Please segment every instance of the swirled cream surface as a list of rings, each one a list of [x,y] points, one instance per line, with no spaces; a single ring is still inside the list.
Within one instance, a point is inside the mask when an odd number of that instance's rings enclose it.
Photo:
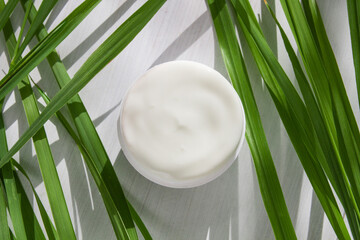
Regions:
[[[147,71],[142,77],[137,80],[127,93],[122,103],[120,119],[120,140],[124,153],[132,165],[143,175],[149,179],[162,185],[173,187],[191,187],[200,185],[213,179],[225,171],[235,159],[244,136],[245,128],[245,119],[241,102],[237,94],[229,82],[218,72],[202,64],[189,61],[173,61],[156,66]]]

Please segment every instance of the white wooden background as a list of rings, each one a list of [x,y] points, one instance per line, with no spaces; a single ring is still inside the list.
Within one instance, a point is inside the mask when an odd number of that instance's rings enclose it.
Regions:
[[[118,129],[119,105],[126,90],[136,79],[152,66],[164,62],[178,59],[198,61],[214,68],[227,77],[226,72],[216,40],[209,11],[204,0],[169,0],[131,44],[85,87],[80,94],[97,129],[118,175],[127,196],[139,213],[155,239],[187,240],[262,239],[273,239],[273,233],[264,208],[258,186],[255,171],[247,144],[243,148],[237,161],[219,178],[201,187],[183,190],[166,188],[150,182],[135,171],[126,160],[118,140]],[[294,226],[299,239],[332,239],[336,238],[306,177],[279,118],[275,108],[262,82],[249,52],[245,46],[244,53],[266,133]],[[115,239],[110,222],[98,191],[72,140],[66,133],[56,119],[52,118],[46,125],[47,131],[75,230],[79,239]],[[104,0],[93,11],[57,49],[72,76],[90,54],[129,16],[146,1],[143,0]],[[318,2],[353,105],[358,118],[359,112],[356,103],[356,94],[346,6],[346,1],[334,0],[319,0]],[[11,147],[28,126],[23,112],[19,94],[16,90],[7,99],[4,111],[8,138]],[[264,5],[261,0],[250,0],[257,13],[267,38],[291,78],[293,74],[279,34]],[[50,211],[32,143],[28,143],[16,156],[28,172],[47,209]],[[52,97],[58,89],[47,62],[44,62],[30,74]],[[46,21],[46,27],[52,29],[82,1],[76,0],[60,0]],[[2,33],[0,39],[0,48],[1,78],[8,69],[7,57]],[[18,7],[12,17],[14,27],[18,32],[23,16],[22,9]],[[276,13],[289,33],[279,1],[275,1]],[[27,188],[30,199],[34,202],[31,190]],[[36,1],[38,7],[40,1]]]

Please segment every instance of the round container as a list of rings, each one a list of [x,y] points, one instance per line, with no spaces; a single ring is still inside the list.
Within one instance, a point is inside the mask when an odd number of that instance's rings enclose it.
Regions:
[[[231,85],[220,73],[200,63],[188,61],[172,61],[153,67],[137,80],[127,92],[121,104],[119,123],[119,138],[122,149],[129,162],[141,175],[154,182],[161,185],[174,188],[188,188],[198,186],[211,181],[226,171],[236,158],[244,141],[245,129],[245,120],[244,111],[240,100],[236,92]]]

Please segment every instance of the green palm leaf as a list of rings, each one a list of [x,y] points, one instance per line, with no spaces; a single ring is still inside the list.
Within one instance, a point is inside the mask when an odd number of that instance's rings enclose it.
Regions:
[[[45,240],[46,238],[41,228],[37,218],[35,215],[32,204],[30,202],[27,196],[23,186],[15,171],[14,172],[14,176],[16,184],[19,194],[21,197],[20,202],[21,200],[21,209],[24,221],[25,221],[25,228],[27,236],[27,239],[41,240]],[[12,165],[14,166],[14,161],[12,161]],[[20,238],[18,237],[18,239],[22,239]]]
[[[10,215],[14,228],[15,235],[20,239],[28,239],[27,237],[23,216],[21,209],[21,194],[18,190],[16,184],[12,167],[12,165],[9,161],[2,169],[2,172],[5,189],[8,202],[8,206]],[[1,153],[6,153],[2,149]],[[6,146],[2,147],[2,148],[6,148]]]
[[[10,16],[15,8],[19,0],[9,0],[6,5],[4,4],[1,5],[0,10],[0,32],[3,29]]]
[[[247,15],[251,9],[245,10],[242,4],[249,1],[246,0],[242,1],[232,1],[236,10],[239,23],[254,57],[260,71],[265,81],[277,108],[289,136],[313,187],[330,221],[339,237],[346,239],[350,238],[329,184],[320,164],[326,162],[325,156],[320,149],[320,144],[318,141],[307,109],[275,57],[261,32],[259,24]],[[314,104],[311,90],[306,82],[306,79],[298,62],[295,54],[290,45],[286,44],[293,61],[295,69],[294,70],[299,78],[299,84],[306,95],[306,102],[310,104]],[[316,111],[316,106],[312,106]]]
[[[54,162],[44,128],[42,128],[33,136],[34,146],[36,151],[41,172],[44,180],[44,184],[47,192],[56,227],[59,233],[60,238],[65,239],[76,239],[75,235],[66,203]],[[38,111],[36,100],[33,94],[32,89],[27,78],[25,78],[18,85],[25,111],[29,124],[31,124],[39,115],[39,109]],[[4,32],[10,56],[13,57],[16,51],[16,47],[13,49],[14,44],[17,46],[15,37],[11,25],[9,25]],[[16,234],[20,239],[24,238]],[[28,12],[29,11],[31,6],[28,6]],[[19,40],[22,38],[20,33]]]
[[[35,134],[38,130],[47,120],[52,115],[57,111],[79,91],[99,71],[121,51],[136,35],[145,25],[157,11],[165,1],[159,1],[151,0],[146,3],[112,34],[89,58],[80,69],[78,73],[74,76],[73,80],[62,89],[59,92],[53,99],[53,100],[44,110],[40,117],[32,124],[24,135],[19,139],[18,146],[15,146],[14,150],[24,144],[31,136]],[[9,159],[4,159],[3,163],[9,161]],[[81,73],[86,70],[86,75]],[[103,165],[102,171],[106,170]]]
[[[10,239],[10,232],[8,227],[7,212],[7,201],[6,203],[7,198],[4,185],[3,186],[4,178],[3,174],[9,175],[11,174],[8,174],[9,170],[8,169],[10,165],[10,170],[12,171],[10,162],[4,166],[4,168],[0,173],[1,178],[0,179],[0,232],[0,237],[5,240]],[[0,146],[1,153],[5,153],[6,150],[7,152],[7,144],[6,140],[5,129],[3,121],[2,114],[0,114]],[[0,108],[1,110],[3,105],[3,101],[1,101]],[[21,224],[21,228],[23,228],[23,224]]]
[[[360,104],[360,3],[356,0],[347,0],[347,5],[349,22],[351,37],[351,41],[352,47],[353,57],[355,72],[357,88],[359,106]]]
[[[337,157],[342,176],[338,175],[338,182],[342,182],[345,187],[338,195],[344,207],[354,238],[356,239],[360,238],[360,213],[358,205],[360,201],[359,188],[359,176],[360,168],[359,163],[360,151],[359,146],[360,135],[342,80],[336,61],[324,28],[320,13],[314,1],[304,1],[304,12],[299,1],[293,1],[281,0],[282,5],[298,46],[301,56],[322,115],[333,148]]]
[[[9,240],[10,238],[10,230],[8,226],[7,213],[7,207],[6,209],[7,204],[6,203],[5,188],[4,188],[2,180],[1,179],[0,182],[0,223],[1,221],[0,228],[0,238],[4,240]],[[2,179],[2,177],[0,178]]]
[[[45,240],[45,237],[38,222],[31,205],[23,188],[13,169],[14,161],[6,164],[2,169],[2,174],[0,182],[1,187],[0,200],[0,210],[5,209],[5,215],[0,216],[1,217],[6,217],[6,219],[1,218],[1,228],[0,239],[10,239],[8,224],[7,222],[6,205],[8,205],[10,215],[12,223],[16,236],[20,239],[24,239]],[[0,151],[3,155],[7,150],[7,145],[3,117],[0,113]],[[5,190],[6,188],[6,196],[3,195]],[[5,199],[7,199],[7,204],[5,203]],[[3,182],[4,182],[5,188],[4,190]],[[1,103],[1,110],[3,104]]]
[[[90,12],[98,3],[101,0],[87,0],[78,7],[55,28],[44,40],[39,43],[22,59],[15,65],[12,69],[0,82],[0,99],[3,99],[21,80],[29,74],[32,69],[33,69],[53,51],[65,38]]]
[[[86,149],[86,147],[81,141],[77,135],[76,131],[72,128],[70,123],[66,119],[64,115],[59,111],[55,115],[69,134],[73,139],[77,145],[80,151],[84,158],[87,165],[99,189],[104,200],[104,203],[107,207],[110,218],[112,218],[114,214],[118,214],[120,213],[116,210],[116,206],[112,197],[108,189],[112,187],[107,185],[96,166],[94,159],[89,154],[90,151]],[[152,239],[150,234],[145,225],[131,204],[127,202],[130,212],[132,218],[142,234],[145,239],[148,240]],[[35,83],[34,83],[39,93],[46,104],[49,104],[51,100],[41,88]],[[114,228],[119,226],[114,225]],[[114,230],[117,231],[117,229]]]
[[[25,48],[29,43],[36,33],[37,33],[40,26],[49,14],[50,12],[58,1],[59,0],[48,0],[46,1],[42,1],[39,10],[31,23],[30,27],[23,41],[19,50],[14,56],[15,61],[19,58]],[[24,8],[26,9],[32,9],[32,1],[28,1],[24,4],[28,5]]]
[[[208,0],[209,7],[211,12],[220,47],[225,64],[233,85],[235,89],[238,93],[243,103],[247,123],[246,134],[246,138],[250,148],[252,155],[264,204],[277,239],[296,239],[295,233],[285,202],[281,188],[262,125],[244,62],[242,57],[232,21],[228,10],[225,1]]]
[[[25,10],[25,14],[21,27],[20,32],[18,37],[18,41],[16,41],[16,43],[15,47],[13,51],[14,51],[13,56],[17,55],[19,48],[20,44],[23,34],[25,27],[25,25],[27,21],[30,11],[31,8],[33,4],[32,1],[27,7]],[[14,58],[13,57],[10,65],[11,67],[18,61]]]
[[[57,232],[51,221],[51,220],[46,211],[35,189],[27,173],[26,172],[19,163],[12,159],[11,162],[13,166],[19,170],[28,181],[32,190],[37,204],[39,208],[40,214],[42,218],[44,226],[48,236],[48,239],[59,239],[58,233]],[[19,175],[15,174],[15,179],[18,185],[21,186],[21,191],[25,193],[18,176]],[[39,232],[43,233],[40,227],[39,228]],[[29,202],[29,209],[31,209],[31,206]],[[30,220],[32,219],[30,218],[25,218]]]
[[[27,236],[23,216],[21,209],[21,197],[22,197],[17,188],[15,180],[11,162],[9,162],[1,168],[2,176],[2,180],[4,184],[8,206],[9,212],[14,228],[15,233],[18,238],[23,239],[27,239]],[[0,156],[2,156],[8,151],[4,124],[2,114],[0,114]],[[0,105],[1,110],[3,106],[3,100]]]
[[[344,165],[356,202],[360,203],[360,167],[359,163],[360,155],[360,133],[353,113],[350,104],[334,54],[327,36],[323,22],[318,8],[316,2],[306,0],[304,3],[304,10],[310,26],[313,26],[313,35],[320,47],[321,56],[325,67],[329,77],[328,78],[329,85],[332,92],[332,96],[335,109],[334,114],[339,142],[339,147],[342,157],[342,161]]]

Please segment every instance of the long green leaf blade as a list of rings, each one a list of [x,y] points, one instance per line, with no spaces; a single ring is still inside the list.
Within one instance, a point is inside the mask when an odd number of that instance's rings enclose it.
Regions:
[[[8,204],[6,203],[7,195],[4,187],[3,182],[5,183],[4,178],[4,172],[6,176],[7,175],[11,175],[9,173],[9,169],[8,169],[10,166],[10,171],[12,171],[10,162],[1,169],[0,190],[0,222],[1,220],[0,233],[1,239],[10,239],[10,234],[8,226],[7,215],[6,207]],[[2,114],[0,114],[0,147],[1,149],[0,154],[4,154],[7,150],[7,145],[5,131],[4,124],[2,116]],[[21,233],[26,231],[25,230],[23,224],[22,224],[20,231]],[[2,111],[3,102],[4,101],[1,101],[0,108]],[[12,208],[17,206],[13,204]],[[22,220],[22,216],[20,215],[20,216]],[[8,186],[9,190],[10,186]],[[17,217],[17,213],[16,216],[14,217]]]
[[[8,204],[13,226],[16,234],[19,239],[24,239],[45,240],[45,237],[33,211],[31,205],[21,184],[13,170],[13,163],[9,162],[1,169],[3,173],[1,177],[3,182],[4,182],[7,193]],[[0,113],[0,155],[6,154],[7,150],[7,143],[4,124],[3,117],[2,113]],[[7,221],[1,221],[1,225],[5,227],[4,231],[8,231],[8,226]],[[3,233],[1,239],[8,239],[7,233]],[[9,28],[11,22],[7,22],[5,29]],[[3,101],[1,101],[0,108],[2,110]],[[1,195],[3,192],[1,188]],[[12,234],[10,238],[13,238]],[[3,188],[2,182],[1,187]],[[2,205],[5,207],[6,205]]]
[[[7,206],[6,202],[5,191],[3,184],[3,183],[0,179],[0,239],[9,240],[10,238],[10,230],[8,226],[7,215],[7,210],[6,206]]]
[[[356,0],[347,0],[347,5],[349,22],[351,38],[352,49],[353,57],[355,72],[356,81],[358,96],[358,101],[360,106],[360,3]]]
[[[46,239],[38,221],[35,215],[32,205],[29,200],[23,187],[16,173],[14,171],[14,176],[17,188],[21,197],[21,210],[26,223],[25,227],[28,240],[29,239],[40,240],[44,240]],[[20,239],[22,238],[17,238]]]
[[[237,40],[234,28],[225,1],[220,1],[208,0],[209,5],[223,58],[234,87],[238,93],[243,103],[247,122],[246,136],[253,158],[263,199],[264,204],[277,239],[296,239],[295,233],[286,205],[267,142],[249,80]]]
[[[80,23],[91,11],[101,0],[86,0],[62,21],[44,40],[40,42],[21,60],[15,65],[12,69],[0,82],[0,99],[3,99],[22,79],[28,75],[33,68],[34,68],[52,52],[63,40],[67,36],[71,33],[74,28],[80,24]]]
[[[35,189],[28,175],[21,165],[14,160],[12,158],[11,162],[13,165],[15,167],[21,172],[28,181],[35,197],[35,199],[39,208],[40,214],[42,218],[44,225],[46,231],[49,239],[59,239],[58,233],[57,233],[55,228],[52,223]],[[16,173],[15,178],[18,184],[21,185],[21,183]],[[24,190],[21,191],[25,192]]]
[[[70,85],[68,84],[56,94],[52,101],[44,110],[41,115],[29,128],[9,152],[7,156],[12,156],[11,150],[17,152],[20,147],[29,140],[53,114],[57,111],[90,81],[92,77],[106,65],[110,61],[130,42],[152,17],[162,5],[165,1],[159,1],[151,0],[146,3],[137,11],[108,38],[90,57],[79,71],[74,77]],[[10,160],[5,157],[0,162],[0,166]],[[86,74],[82,75],[80,72],[89,70]],[[94,61],[94,57],[98,57],[96,61]]]
[[[61,123],[78,146],[83,156],[96,183],[102,195],[104,200],[105,206],[112,205],[106,208],[113,208],[114,205],[116,209],[114,201],[108,190],[112,185],[108,186],[101,175],[100,175],[99,171],[96,167],[95,161],[89,154],[89,152],[81,141],[77,135],[76,131],[72,128],[70,124],[59,110],[55,115],[59,119]],[[127,202],[130,212],[131,216],[138,227],[143,236],[147,240],[151,240],[152,238],[150,234],[145,225],[136,211],[131,204]],[[41,88],[35,83],[34,84],[42,98],[46,104],[49,104],[51,100]],[[112,217],[111,212],[109,212],[110,217]]]
[[[13,169],[13,163],[9,161],[2,169],[2,179],[4,182],[6,190],[9,210],[13,226],[16,236],[20,239],[24,239],[45,240],[45,236],[42,232],[41,228],[32,209],[32,207],[20,182],[19,182]],[[7,150],[7,145],[3,117],[1,112],[0,117],[0,155],[3,155]],[[1,110],[2,108],[2,102],[1,104]],[[7,223],[5,226],[8,227]]]
[[[93,124],[79,96],[77,95],[68,102],[68,106],[82,141],[88,152],[91,156],[98,171],[100,171],[104,181],[105,185],[110,193],[116,205],[117,211],[119,211],[128,229],[135,233],[135,229],[131,218],[129,210],[125,208],[126,204],[126,200],[115,172],[111,165],[110,161]],[[54,51],[47,58],[60,87],[64,87],[71,80],[65,68],[56,52]],[[147,3],[147,7],[151,4],[152,8],[160,8],[164,1],[158,1],[157,3]],[[40,40],[47,35],[45,28],[43,28],[38,35]],[[148,233],[147,229],[143,227],[144,224],[139,223],[141,232]],[[110,219],[117,215],[116,214],[109,212]],[[104,184],[99,184],[98,187],[100,191]],[[144,20],[148,22],[149,18]],[[141,25],[137,26],[141,28]]]
[[[122,215],[126,217],[125,220],[130,219],[130,213],[123,208],[126,201],[122,191],[120,183],[118,181],[114,182],[114,179],[118,179],[115,172],[112,167],[109,159],[93,124],[79,96],[77,95],[68,102],[68,106],[78,131],[80,131],[80,137],[85,141],[84,146],[86,146],[94,161],[98,171],[102,170],[102,174],[105,185],[109,190],[118,210]],[[48,56],[48,60],[51,67],[60,86],[61,87],[65,86],[70,80],[65,68],[55,51]],[[149,236],[148,232],[140,218],[135,218],[136,222],[141,232]],[[46,30],[42,29],[39,34],[40,40],[46,36]],[[159,1],[157,4],[158,8],[164,3]],[[101,191],[103,184],[97,186]],[[113,214],[109,212],[110,218]],[[95,173],[92,173],[94,177]]]
[[[19,0],[9,0],[6,5],[4,4],[3,3],[0,7],[0,32],[3,29],[10,16],[15,8]]]
[[[73,139],[77,145],[80,151],[84,158],[84,160],[88,168],[92,175],[94,180],[98,187],[104,202],[104,204],[107,210],[114,228],[115,234],[118,238],[125,239],[130,239],[128,231],[119,212],[116,208],[115,202],[112,198],[100,172],[96,167],[96,163],[89,153],[90,152],[84,145],[79,138],[75,130],[71,126],[71,125],[66,119],[60,111],[59,111],[54,114],[60,121],[66,130]],[[46,104],[50,104],[50,98],[43,92],[41,88],[35,85],[37,88],[41,96],[44,100]],[[123,205],[121,206],[126,207],[127,205]]]
[[[138,214],[135,209],[131,204],[129,201],[128,204],[131,215],[133,219],[140,231],[145,240],[151,240],[153,239],[151,235],[146,227],[144,223]]]
[[[12,221],[16,237],[20,239],[28,239],[26,233],[24,221],[21,209],[21,195],[18,191],[16,184],[12,167],[12,165],[9,161],[2,169],[2,173],[8,201],[8,204],[10,216]],[[3,150],[2,153],[6,153]]]
[[[60,239],[76,239],[64,195],[56,169],[56,167],[51,152],[44,128],[40,128],[38,132],[33,137],[34,145],[37,155],[41,172],[44,180],[44,184],[46,189],[55,223]],[[28,79],[26,77],[19,85],[19,89],[28,121],[30,126],[38,117],[39,113],[36,103],[36,100],[34,96]]]
[[[27,8],[26,9],[25,14],[21,27],[20,32],[18,38],[18,42],[17,40],[15,48],[14,52],[14,55],[16,55],[18,51],[23,34],[25,27],[26,22],[27,22],[30,11],[31,8],[33,3],[31,2]],[[13,58],[11,66],[12,65],[16,62]]]
[[[55,224],[58,230],[60,238],[65,239],[76,239],[75,235],[66,203],[54,161],[51,152],[44,128],[40,128],[38,132],[33,136],[34,146],[36,151],[41,172],[44,180],[44,184],[48,195],[50,205],[54,218]],[[30,125],[39,115],[39,109],[38,111],[36,100],[33,94],[28,78],[24,78],[22,82],[19,83],[19,89],[27,118]],[[15,49],[12,48],[16,41],[12,28],[11,26],[4,31],[10,56],[13,57]],[[19,237],[17,233],[17,237]]]
[[[356,173],[359,172],[359,131],[352,111],[347,96],[336,61],[325,31],[323,23],[315,2],[304,1],[305,14],[299,2],[295,1],[281,0],[282,5],[290,26],[292,30],[300,52],[305,68],[307,72],[323,117],[333,147],[339,155],[340,160],[338,163],[343,176],[339,180],[347,187],[339,197],[344,206],[354,238],[356,239],[360,238],[360,213],[358,204],[360,196],[359,193],[359,180],[355,179]]]
[[[26,233],[24,220],[21,208],[21,199],[22,197],[17,188],[14,176],[14,174],[11,162],[9,162],[1,168],[3,183],[4,181],[4,186],[6,191],[6,195],[7,199],[9,212],[13,225],[16,237],[20,239],[28,239]],[[2,113],[0,113],[0,157],[4,156],[7,151],[8,151],[4,123]],[[1,111],[3,106],[3,101],[1,101],[0,107]]]
[[[332,92],[332,96],[334,105],[334,118],[337,124],[339,143],[339,148],[342,153],[343,163],[348,177],[357,203],[360,203],[360,161],[359,163],[360,155],[360,133],[353,113],[350,104],[334,54],[327,36],[320,12],[315,1],[306,0],[303,5],[306,16],[312,15],[308,20],[309,24],[314,26],[315,32],[314,34],[315,38],[319,43],[321,55],[327,72],[330,77],[328,79],[330,88]],[[346,159],[345,156],[349,156]]]
[[[30,27],[23,41],[19,50],[14,56],[15,61],[17,60],[31,40],[38,31],[39,27],[41,26],[43,22],[49,14],[50,12],[58,1],[59,0],[46,0],[48,1],[43,1],[40,6],[39,10],[31,23]],[[27,1],[26,5],[27,3],[26,10],[29,6],[30,8],[32,7],[28,5],[32,5],[32,1]]]
[[[281,118],[292,142],[304,168],[325,211],[338,236],[342,239],[349,239],[345,224],[325,175],[318,161],[322,163],[326,162],[324,156],[319,149],[320,147],[315,136],[314,130],[309,117],[305,106],[272,52],[261,32],[260,27],[257,21],[252,20],[251,13],[252,9],[246,9],[241,5],[249,2],[245,0],[243,1],[232,1],[237,12],[239,23],[255,59],[259,69],[275,103]],[[299,84],[304,91],[306,100],[311,104],[315,104],[311,90],[306,82],[306,78],[303,73],[300,65],[297,60],[296,56],[288,42],[284,41],[294,64],[296,76],[299,77]],[[316,111],[316,105],[314,107]]]

